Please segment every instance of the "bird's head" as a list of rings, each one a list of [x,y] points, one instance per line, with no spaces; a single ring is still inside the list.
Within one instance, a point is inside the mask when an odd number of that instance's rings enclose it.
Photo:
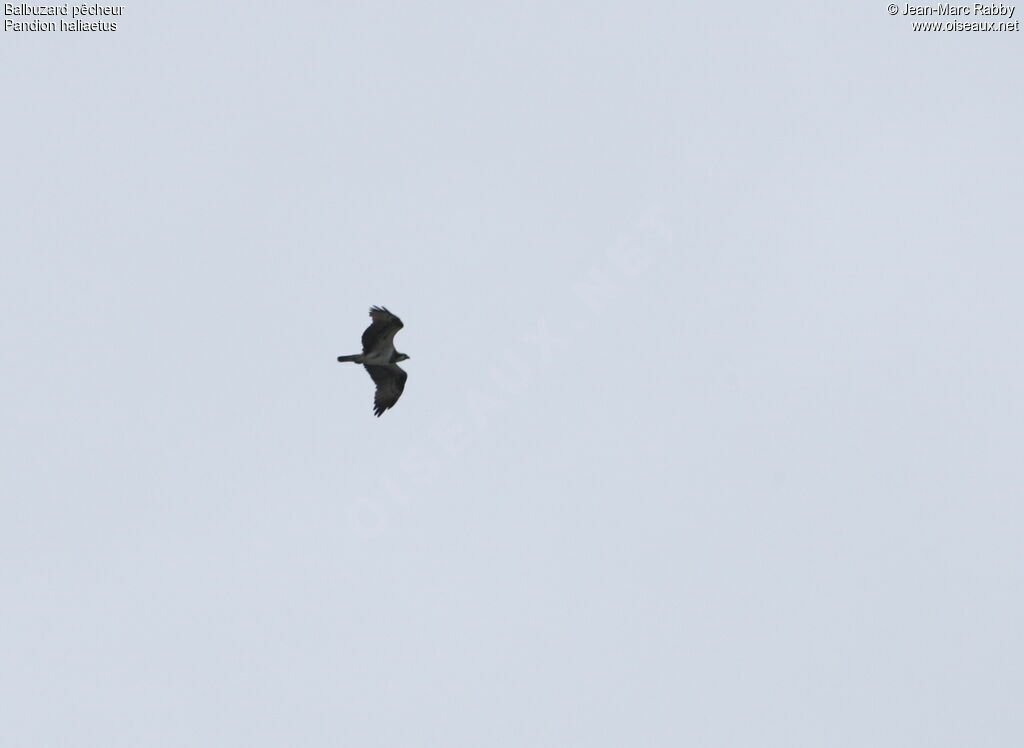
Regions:
[[[407,354],[401,353],[397,353],[395,359],[395,363],[399,362],[404,361],[410,358]]]

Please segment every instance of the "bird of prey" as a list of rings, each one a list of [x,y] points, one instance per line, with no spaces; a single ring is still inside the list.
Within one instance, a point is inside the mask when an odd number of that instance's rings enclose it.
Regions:
[[[384,307],[372,306],[369,312],[372,322],[362,335],[363,353],[338,357],[338,362],[353,362],[363,365],[376,385],[376,391],[374,401],[374,414],[379,417],[386,410],[394,406],[403,392],[408,374],[396,364],[410,358],[407,354],[396,352],[393,340],[397,332],[402,329],[403,324],[401,320]]]

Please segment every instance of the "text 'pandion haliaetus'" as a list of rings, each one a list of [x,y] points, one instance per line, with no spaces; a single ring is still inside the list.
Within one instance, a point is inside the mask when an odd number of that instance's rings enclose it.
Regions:
[[[374,414],[379,417],[386,410],[394,406],[404,390],[407,373],[396,364],[410,357],[395,350],[393,339],[396,334],[403,326],[402,321],[383,307],[372,306],[369,313],[372,322],[362,335],[363,354],[337,357],[339,362],[354,362],[363,365],[376,385],[374,404]]]

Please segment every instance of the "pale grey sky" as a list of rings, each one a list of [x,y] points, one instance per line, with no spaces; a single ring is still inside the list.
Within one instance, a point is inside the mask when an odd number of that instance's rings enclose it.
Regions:
[[[1021,313],[1021,33],[918,33],[881,3],[601,3],[276,4],[227,2],[127,5],[116,33],[4,33],[0,281],[4,413],[0,425],[0,658],[0,744],[7,746],[426,746],[976,747],[1024,745],[1024,597]],[[370,304],[385,304],[403,318],[408,386],[398,406],[376,420],[367,374],[334,358],[356,350]]]

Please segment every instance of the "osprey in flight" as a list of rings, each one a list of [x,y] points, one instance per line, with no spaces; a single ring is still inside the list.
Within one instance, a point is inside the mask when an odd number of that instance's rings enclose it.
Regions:
[[[338,362],[354,362],[363,365],[376,385],[376,391],[374,401],[374,414],[379,417],[386,410],[394,406],[404,390],[407,373],[396,364],[411,357],[396,351],[393,341],[395,334],[404,327],[402,321],[384,307],[372,306],[369,312],[372,322],[362,335],[363,353],[338,357]]]

